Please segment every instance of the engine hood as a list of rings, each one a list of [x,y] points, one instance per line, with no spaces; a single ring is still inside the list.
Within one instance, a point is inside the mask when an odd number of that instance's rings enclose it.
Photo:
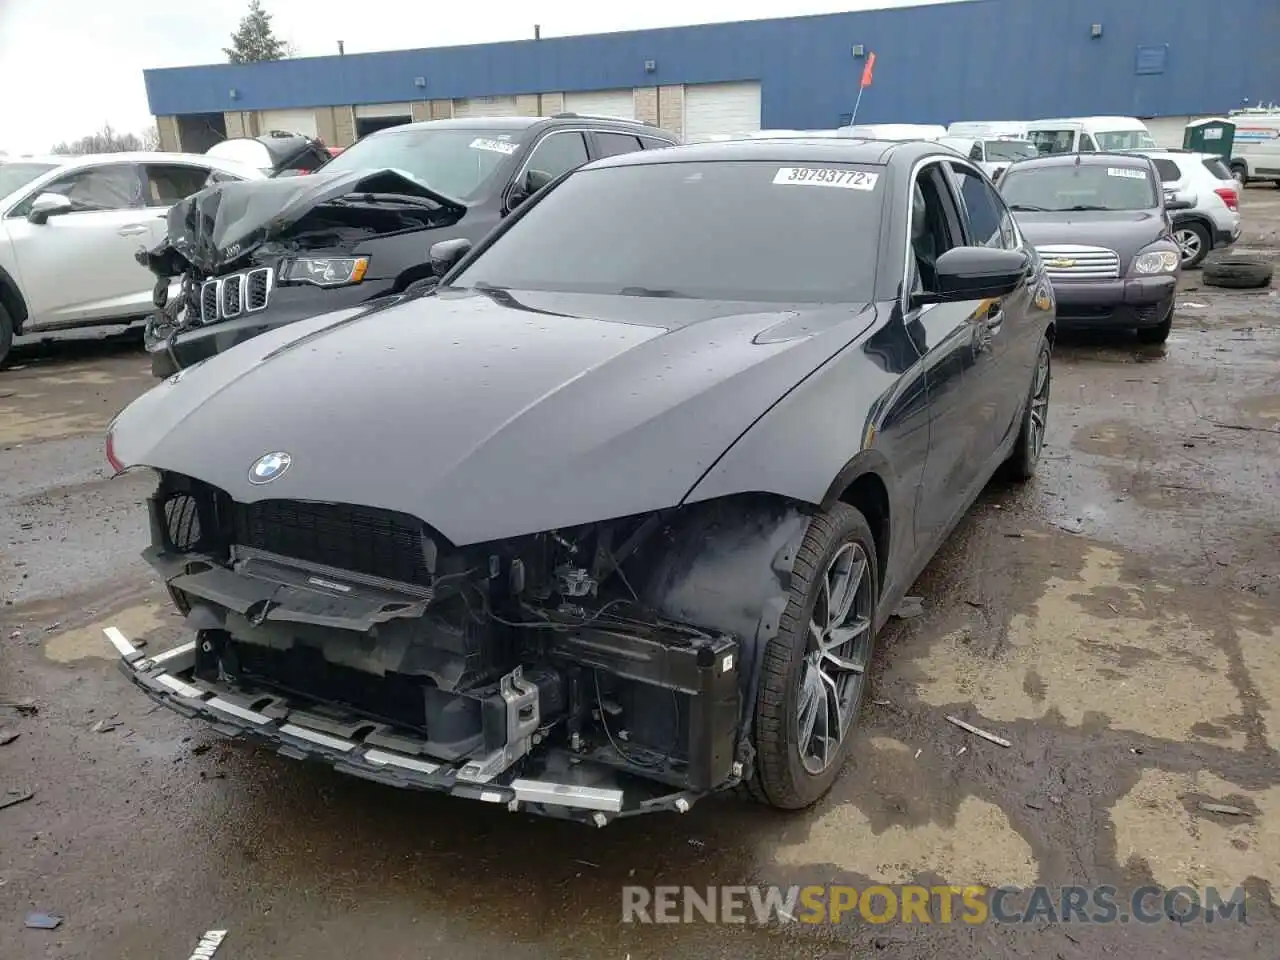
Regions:
[[[1116,251],[1124,260],[1161,237],[1167,229],[1167,222],[1158,211],[1018,212],[1014,214],[1024,235],[1034,245],[1074,244],[1105,247]]]
[[[280,236],[312,210],[325,203],[352,194],[389,194],[428,200],[463,214],[465,206],[389,169],[327,173],[323,170],[306,176],[230,182],[209,187],[172,206],[167,217],[167,243],[200,270],[211,274],[242,258],[267,241]]]
[[[243,502],[280,498],[366,505],[416,515],[458,546],[662,509],[679,504],[709,467],[775,402],[873,323],[874,307],[848,306],[796,310],[748,304],[537,293],[446,292],[309,319],[264,334],[166,380],[126,408],[110,426],[113,457],[126,466],[147,466],[203,479]],[[291,467],[270,484],[251,484],[249,472],[258,459],[276,451],[290,454]]]

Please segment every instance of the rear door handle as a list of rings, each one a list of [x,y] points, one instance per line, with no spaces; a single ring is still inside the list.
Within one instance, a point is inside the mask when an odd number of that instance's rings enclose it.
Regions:
[[[139,224],[133,224],[122,227],[118,231],[118,235],[122,237],[130,237],[139,235],[150,232],[150,226]]]

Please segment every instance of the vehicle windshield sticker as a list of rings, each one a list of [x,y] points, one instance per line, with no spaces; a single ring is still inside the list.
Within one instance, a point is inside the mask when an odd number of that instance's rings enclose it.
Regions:
[[[499,153],[506,155],[511,155],[515,153],[518,148],[517,144],[500,140],[488,138],[477,138],[468,145],[473,149],[482,150]]]
[[[1107,168],[1107,175],[1112,177],[1143,180],[1147,180],[1147,173],[1142,170],[1130,168]]]
[[[772,182],[775,184],[817,186],[870,191],[875,189],[879,174],[856,170],[828,168],[783,167],[778,169]]]

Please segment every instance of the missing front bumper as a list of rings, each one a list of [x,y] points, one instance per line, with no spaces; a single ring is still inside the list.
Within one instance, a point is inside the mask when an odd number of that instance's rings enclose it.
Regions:
[[[418,740],[383,724],[354,716],[330,715],[293,706],[278,693],[246,694],[193,678],[197,641],[189,641],[155,656],[145,656],[119,629],[110,627],[103,631],[120,656],[122,672],[152,700],[181,714],[208,722],[218,733],[268,746],[287,757],[325,762],[338,771],[391,786],[432,791],[502,805],[509,809],[605,826],[614,819],[662,810],[687,811],[700,794],[690,791],[659,793],[655,784],[621,785],[617,772],[594,762],[563,762],[553,773],[534,776],[501,775],[482,783],[459,778],[467,764],[447,764],[421,755]]]

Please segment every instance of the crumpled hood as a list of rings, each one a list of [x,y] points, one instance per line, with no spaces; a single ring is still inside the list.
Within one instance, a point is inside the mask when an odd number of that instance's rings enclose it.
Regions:
[[[112,424],[114,456],[126,466],[148,466],[203,479],[243,502],[276,498],[360,504],[416,515],[459,546],[667,508],[679,504],[709,467],[790,389],[870,326],[875,308],[851,306],[794,310],[726,303],[538,293],[480,295],[448,293],[305,320],[263,335],[182,372],[136,400]],[[293,458],[289,470],[268,485],[250,484],[250,469],[263,455],[283,451]]]
[[[167,217],[167,242],[197,268],[212,275],[270,240],[281,235],[313,209],[324,203],[351,194],[393,194],[422,198],[465,212],[464,206],[392,170],[326,172],[322,170],[307,176],[227,182],[208,187],[172,206]]]
[[[1106,247],[1115,250],[1125,262],[1142,248],[1156,241],[1166,230],[1167,224],[1159,213],[1152,211],[1090,211],[1068,212],[1031,212],[1017,211],[1014,215],[1024,235],[1035,246],[1070,244]]]

